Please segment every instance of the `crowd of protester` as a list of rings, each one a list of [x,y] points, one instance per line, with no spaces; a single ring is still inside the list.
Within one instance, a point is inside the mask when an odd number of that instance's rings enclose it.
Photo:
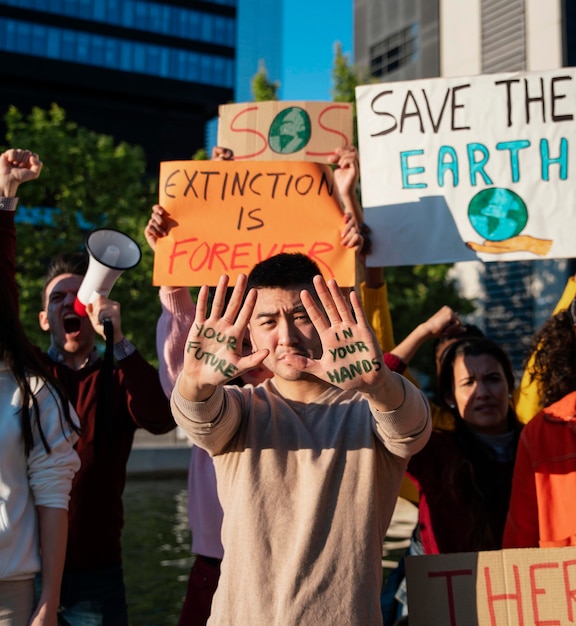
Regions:
[[[342,289],[334,279],[326,281],[314,261],[302,254],[278,254],[255,265],[231,287],[224,274],[215,288],[201,287],[195,302],[188,286],[159,288],[161,314],[155,327],[159,369],[148,363],[123,333],[120,304],[101,294],[87,304],[85,317],[73,305],[89,265],[86,253],[62,252],[49,264],[41,296],[40,326],[51,338],[46,353],[29,343],[19,319],[16,268],[18,186],[40,177],[43,162],[30,150],[11,148],[0,155],[0,392],[4,399],[0,412],[0,625],[126,626],[128,614],[122,564],[123,493],[128,459],[138,427],[160,435],[180,426],[192,441],[188,479],[188,508],[194,558],[179,621],[180,626],[285,624],[392,625],[406,622],[410,615],[402,562],[386,582],[382,580],[382,546],[399,495],[412,499],[419,511],[408,554],[434,554],[574,545],[576,534],[570,486],[576,484],[576,280],[572,276],[552,316],[535,335],[520,386],[516,386],[510,361],[504,350],[446,305],[395,345],[383,270],[364,266],[370,244],[357,194],[359,163],[355,147],[337,148],[331,159],[342,214],[341,245],[355,250],[363,278],[357,289]],[[409,371],[410,360],[431,340],[437,369],[433,396],[425,395]],[[170,230],[169,211],[155,204],[144,233],[151,250]],[[112,353],[99,354],[96,336],[112,344]],[[230,149],[215,148],[213,159],[233,159]]]

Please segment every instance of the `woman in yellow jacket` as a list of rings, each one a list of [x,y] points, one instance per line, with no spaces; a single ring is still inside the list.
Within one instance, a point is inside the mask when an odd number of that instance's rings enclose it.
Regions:
[[[542,398],[542,392],[533,375],[535,350],[533,351],[528,361],[521,380],[520,386],[515,395],[515,406],[517,415],[520,421],[526,424],[529,421],[547,404]],[[552,318],[561,311],[567,309],[576,296],[576,276],[572,276],[568,280],[563,293],[552,314]]]

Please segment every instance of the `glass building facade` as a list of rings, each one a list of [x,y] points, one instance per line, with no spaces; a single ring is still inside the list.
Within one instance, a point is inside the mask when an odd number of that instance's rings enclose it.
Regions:
[[[236,76],[237,0],[170,1],[122,0],[0,0],[0,78],[2,82],[1,115],[11,103],[25,112],[33,106],[48,107],[54,101],[65,109],[71,119],[92,129],[114,135],[118,139],[140,144],[145,148],[152,168],[157,168],[157,161],[172,158],[188,158],[204,144],[204,123],[217,114],[218,105],[233,100]]]
[[[283,72],[283,57],[282,53],[284,32],[283,23],[283,15],[286,8],[283,0],[238,0],[237,12],[236,41],[236,55],[234,93],[234,102],[248,102],[253,100],[252,81],[263,63],[270,81],[280,83]],[[206,126],[206,146],[209,152],[217,142],[218,118],[213,118]],[[282,98],[282,90],[280,86],[278,94]]]
[[[283,73],[283,61],[282,54],[284,30],[283,23],[284,0],[238,0],[237,29],[238,34],[237,45],[235,95],[236,102],[247,102],[253,99],[251,87],[252,79],[258,71],[261,63],[265,66],[270,82],[280,81]]]
[[[230,87],[234,86],[234,59],[221,55],[176,48],[172,45],[153,44],[143,40],[135,40],[97,32],[83,31],[17,19],[1,19],[0,24],[0,50],[75,63],[87,64],[115,70],[148,74],[161,77]],[[58,15],[145,33],[156,34],[189,42],[202,42],[235,48],[235,18],[209,14],[181,7],[131,0],[120,2],[114,0],[92,1],[7,0],[4,5],[41,11],[51,15]]]

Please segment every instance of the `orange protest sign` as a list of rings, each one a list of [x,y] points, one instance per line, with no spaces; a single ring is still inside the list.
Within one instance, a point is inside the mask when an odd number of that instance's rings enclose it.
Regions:
[[[240,273],[248,273],[256,263],[281,252],[301,252],[315,260],[326,279],[335,278],[341,286],[353,286],[355,279],[355,252],[341,246],[340,235],[343,225],[342,211],[330,166],[318,163],[296,162],[171,161],[161,163],[159,202],[168,212],[173,225],[168,235],[158,241],[155,253],[153,280],[155,285],[182,286],[216,285],[221,274],[228,274],[232,285]]]
[[[262,161],[287,160],[325,162],[336,148],[353,143],[353,108],[351,103],[320,102],[314,101],[269,101],[220,105],[219,110],[218,135],[218,145],[232,149],[236,160],[258,160]]]

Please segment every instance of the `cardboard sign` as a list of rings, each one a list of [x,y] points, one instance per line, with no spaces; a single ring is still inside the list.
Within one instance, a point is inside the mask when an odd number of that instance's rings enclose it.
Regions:
[[[353,108],[351,103],[317,102],[294,102],[268,101],[223,105],[219,107],[218,145],[234,150],[234,160],[299,161],[327,162],[327,158],[336,148],[351,144],[353,140]]]
[[[431,79],[362,86],[356,89],[362,196],[366,222],[373,232],[373,254],[367,259],[370,266],[429,264],[472,260],[497,261],[576,257],[576,68],[562,68],[547,72],[483,75],[465,78]]]
[[[232,285],[240,273],[248,274],[256,263],[281,252],[302,252],[316,261],[325,279],[336,278],[341,286],[353,286],[355,278],[355,252],[340,245],[340,233],[343,227],[343,215],[330,166],[322,164],[299,162],[174,161],[161,163],[159,202],[169,213],[172,226],[168,235],[157,242],[155,254],[153,279],[154,285],[185,286],[216,285],[221,274],[228,274]]]
[[[410,556],[406,558],[406,570],[410,626],[560,626],[576,623],[576,547],[560,548],[536,548],[425,556]]]

